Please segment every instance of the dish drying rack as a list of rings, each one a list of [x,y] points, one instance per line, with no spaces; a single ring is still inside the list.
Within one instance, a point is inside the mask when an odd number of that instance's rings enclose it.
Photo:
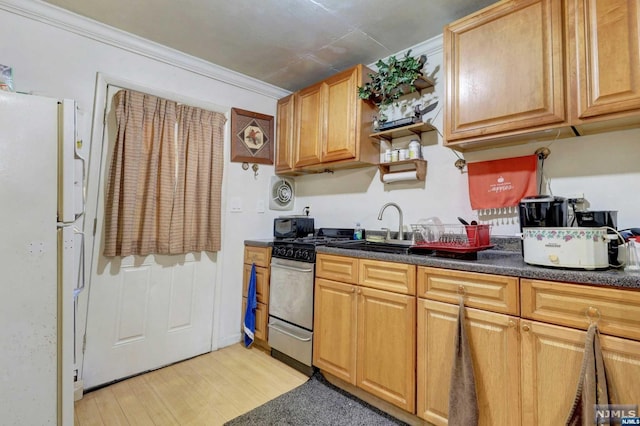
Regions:
[[[475,253],[494,247],[490,243],[490,239],[491,225],[486,224],[476,225],[444,224],[411,224],[414,241],[411,249],[425,249],[443,252],[464,253]]]

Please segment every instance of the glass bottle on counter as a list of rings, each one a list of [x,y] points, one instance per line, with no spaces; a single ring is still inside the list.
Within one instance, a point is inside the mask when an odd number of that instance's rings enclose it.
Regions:
[[[353,239],[356,240],[362,240],[363,238],[363,231],[359,222],[357,222],[355,227],[354,230]]]

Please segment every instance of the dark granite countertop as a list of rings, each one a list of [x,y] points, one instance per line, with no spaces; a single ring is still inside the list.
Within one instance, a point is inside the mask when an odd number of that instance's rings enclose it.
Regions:
[[[273,245],[273,240],[274,239],[271,238],[267,239],[247,240],[243,241],[245,245],[247,245],[259,247],[269,247]]]
[[[613,269],[592,271],[541,267],[526,264],[520,252],[493,249],[479,252],[477,260],[459,260],[419,254],[391,254],[349,249],[322,246],[317,248],[317,253],[324,253],[370,259],[389,261],[457,270],[513,276],[535,279],[600,285],[640,289],[640,273],[626,272],[622,270]]]
[[[394,254],[321,246],[316,247],[317,252],[362,258],[380,260],[465,271],[495,274],[535,279],[627,288],[640,289],[640,272],[630,272],[620,269],[594,270],[594,271],[545,267],[529,265],[525,263],[519,249],[519,240],[510,238],[496,239],[491,239],[496,248],[479,252],[477,260],[459,260],[420,254]],[[259,239],[257,240],[245,240],[244,244],[262,247],[272,246],[273,239]]]

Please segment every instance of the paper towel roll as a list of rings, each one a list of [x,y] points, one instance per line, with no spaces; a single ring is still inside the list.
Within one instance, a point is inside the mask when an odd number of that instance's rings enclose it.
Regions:
[[[382,181],[386,183],[389,183],[401,181],[414,181],[418,180],[417,173],[414,169],[411,171],[388,173],[383,176]]]

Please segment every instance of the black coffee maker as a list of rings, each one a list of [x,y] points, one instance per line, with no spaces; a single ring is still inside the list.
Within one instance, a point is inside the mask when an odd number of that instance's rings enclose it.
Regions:
[[[617,211],[575,211],[575,218],[579,227],[606,227],[613,228],[607,230],[607,234],[615,234],[615,230],[617,230]],[[608,245],[608,251],[609,263],[612,265],[619,266],[618,257],[618,247],[620,242],[617,238],[613,238]]]
[[[519,204],[519,208],[520,230],[526,227],[568,227],[568,204],[566,198],[547,195],[538,195],[523,198]]]
[[[608,227],[617,229],[617,211],[575,211],[575,217],[579,227]]]
[[[564,227],[568,226],[568,203],[566,198],[547,195],[538,195],[523,198],[519,204],[520,231],[522,232],[523,228],[538,227]],[[522,254],[524,255],[524,243],[522,240],[521,245]]]

